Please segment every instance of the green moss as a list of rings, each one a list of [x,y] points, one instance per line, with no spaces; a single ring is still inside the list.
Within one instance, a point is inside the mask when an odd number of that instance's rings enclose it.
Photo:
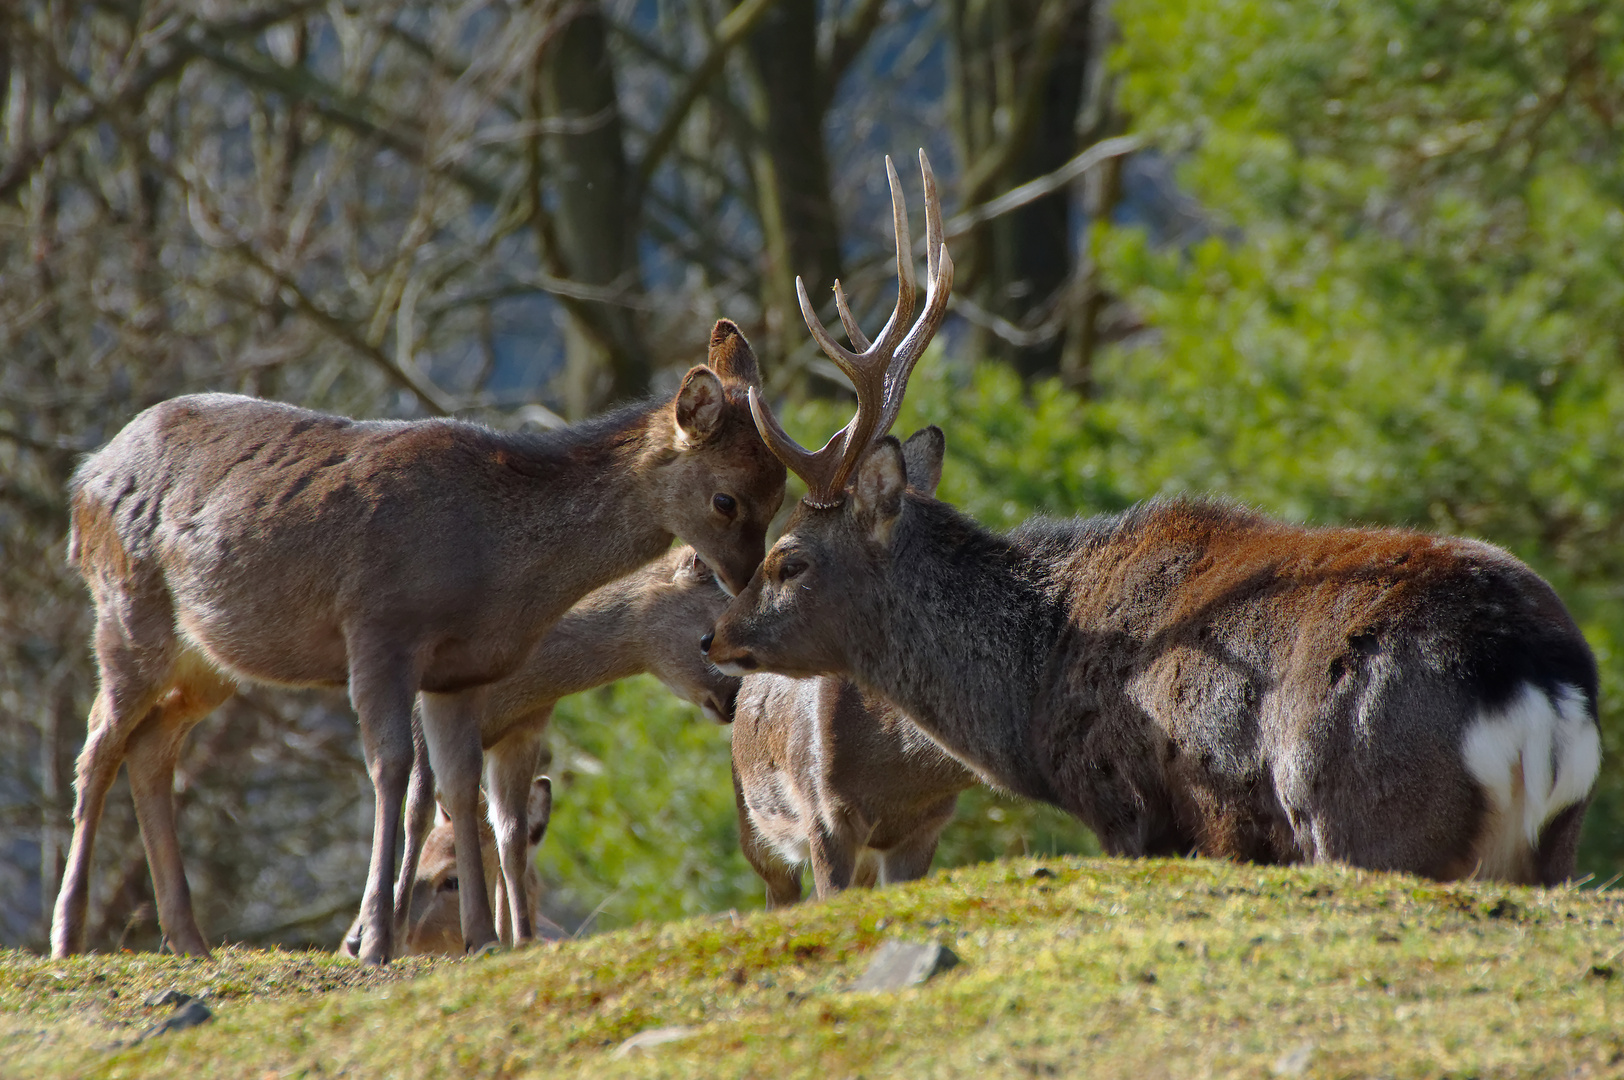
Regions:
[[[0,959],[0,1046],[11,1074],[47,1077],[429,1075],[580,1076],[832,1076],[1265,1075],[1275,1068],[1311,1075],[1611,1075],[1624,1069],[1624,965],[1617,924],[1624,912],[1609,893],[1431,882],[1334,868],[1272,869],[1208,862],[1063,859],[989,863],[905,886],[767,914],[724,913],[466,961],[398,964],[379,974],[331,957],[231,949],[208,963],[129,955],[55,962],[12,952]],[[891,994],[844,993],[884,938],[942,940],[965,962],[922,988]],[[140,1002],[164,988],[211,989],[215,1021],[195,1030],[119,1047],[166,1011]],[[688,1037],[615,1058],[622,1041],[649,1027],[691,1027]]]

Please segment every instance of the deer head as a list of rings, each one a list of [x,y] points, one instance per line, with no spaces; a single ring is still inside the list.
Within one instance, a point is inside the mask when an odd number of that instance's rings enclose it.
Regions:
[[[726,319],[716,322],[710,339],[707,363],[690,369],[670,407],[670,438],[652,459],[656,510],[668,529],[696,548],[716,572],[718,580],[731,596],[742,589],[763,555],[767,528],[782,502],[785,472],[758,436],[748,414],[762,385],[755,355],[736,324]]]
[[[707,631],[729,602],[710,567],[697,554],[690,551],[681,556],[669,581],[647,592],[639,620],[644,626],[659,629],[648,645],[648,668],[665,686],[702,710],[712,721],[731,724],[740,682],[738,678],[721,673],[694,650],[691,642]]]
[[[928,275],[925,311],[910,329],[915,289],[904,202],[894,168],[887,158],[898,254],[899,295],[896,308],[878,338],[871,343],[853,319],[838,282],[835,287],[837,310],[856,353],[834,343],[816,317],[798,280],[803,315],[816,341],[853,382],[858,400],[856,416],[818,452],[809,452],[790,439],[754,389],[749,396],[756,423],[768,447],[810,488],[750,583],[701,642],[702,651],[721,670],[736,675],[763,668],[791,675],[837,674],[851,669],[844,658],[861,637],[866,607],[881,601],[873,585],[891,554],[893,531],[908,498],[930,499],[940,475],[943,440],[939,429],[927,428],[910,439],[908,452],[887,434],[899,410],[910,372],[944,318],[954,268],[943,243],[939,200],[927,158],[919,153],[925,189]],[[908,494],[910,473],[915,477],[914,493]]]
[[[910,504],[932,501],[941,470],[944,440],[940,429],[932,425],[915,433],[904,446],[886,435],[867,453],[843,504],[832,509],[798,505],[781,539],[776,543],[746,590],[734,599],[701,642],[702,651],[717,670],[738,676],[762,669],[796,677],[850,674],[852,650],[865,649],[865,629],[882,625],[887,563],[905,554],[897,550],[898,524],[910,511]]]

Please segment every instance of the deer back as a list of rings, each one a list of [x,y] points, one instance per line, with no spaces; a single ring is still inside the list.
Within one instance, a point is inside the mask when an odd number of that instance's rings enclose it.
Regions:
[[[71,554],[98,595],[158,598],[142,608],[171,618],[187,642],[232,674],[274,683],[343,685],[349,674],[348,642],[358,635],[384,639],[376,646],[409,655],[423,669],[422,688],[445,692],[494,680],[516,665],[539,633],[585,593],[655,558],[677,533],[696,545],[734,588],[743,588],[764,550],[765,529],[781,500],[784,469],[763,445],[750,419],[747,390],[760,382],[753,356],[732,323],[713,334],[711,367],[694,368],[673,400],[635,405],[562,431],[532,435],[498,432],[454,420],[356,421],[256,399],[209,393],[174,399],[145,411],[81,467],[76,478]]]

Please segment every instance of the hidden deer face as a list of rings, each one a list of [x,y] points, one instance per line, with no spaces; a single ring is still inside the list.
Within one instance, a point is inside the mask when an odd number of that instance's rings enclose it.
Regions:
[[[693,647],[693,642],[703,635],[727,606],[729,598],[706,563],[690,550],[680,556],[671,581],[652,591],[643,612],[643,623],[653,631],[649,647],[649,670],[674,693],[700,708],[711,720],[730,724],[741,680],[717,670]]]

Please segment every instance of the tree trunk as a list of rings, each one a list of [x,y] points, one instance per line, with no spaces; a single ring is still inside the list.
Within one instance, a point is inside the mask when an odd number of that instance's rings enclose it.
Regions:
[[[559,127],[547,139],[558,256],[565,274],[573,281],[620,290],[628,301],[640,295],[641,283],[630,194],[632,177],[625,151],[605,18],[599,5],[592,2],[575,14],[542,54],[539,85],[543,119]],[[646,394],[652,369],[630,305],[594,299],[569,305],[563,396],[566,413],[574,418],[596,412],[609,402]]]
[[[1092,0],[1018,0],[995,4],[979,0],[955,0],[949,23],[955,46],[958,102],[954,117],[964,162],[964,200],[969,206],[1063,166],[1078,150],[1076,123],[1091,72]],[[1067,289],[1077,257],[1073,250],[1074,217],[1068,191],[1061,191],[979,226],[964,240],[959,287],[985,310],[1027,331],[1039,324],[1056,328],[1043,342],[1018,345],[982,331],[981,350],[1013,364],[1025,379],[1059,372],[1068,320],[1057,307],[1069,303],[1077,290]]]

